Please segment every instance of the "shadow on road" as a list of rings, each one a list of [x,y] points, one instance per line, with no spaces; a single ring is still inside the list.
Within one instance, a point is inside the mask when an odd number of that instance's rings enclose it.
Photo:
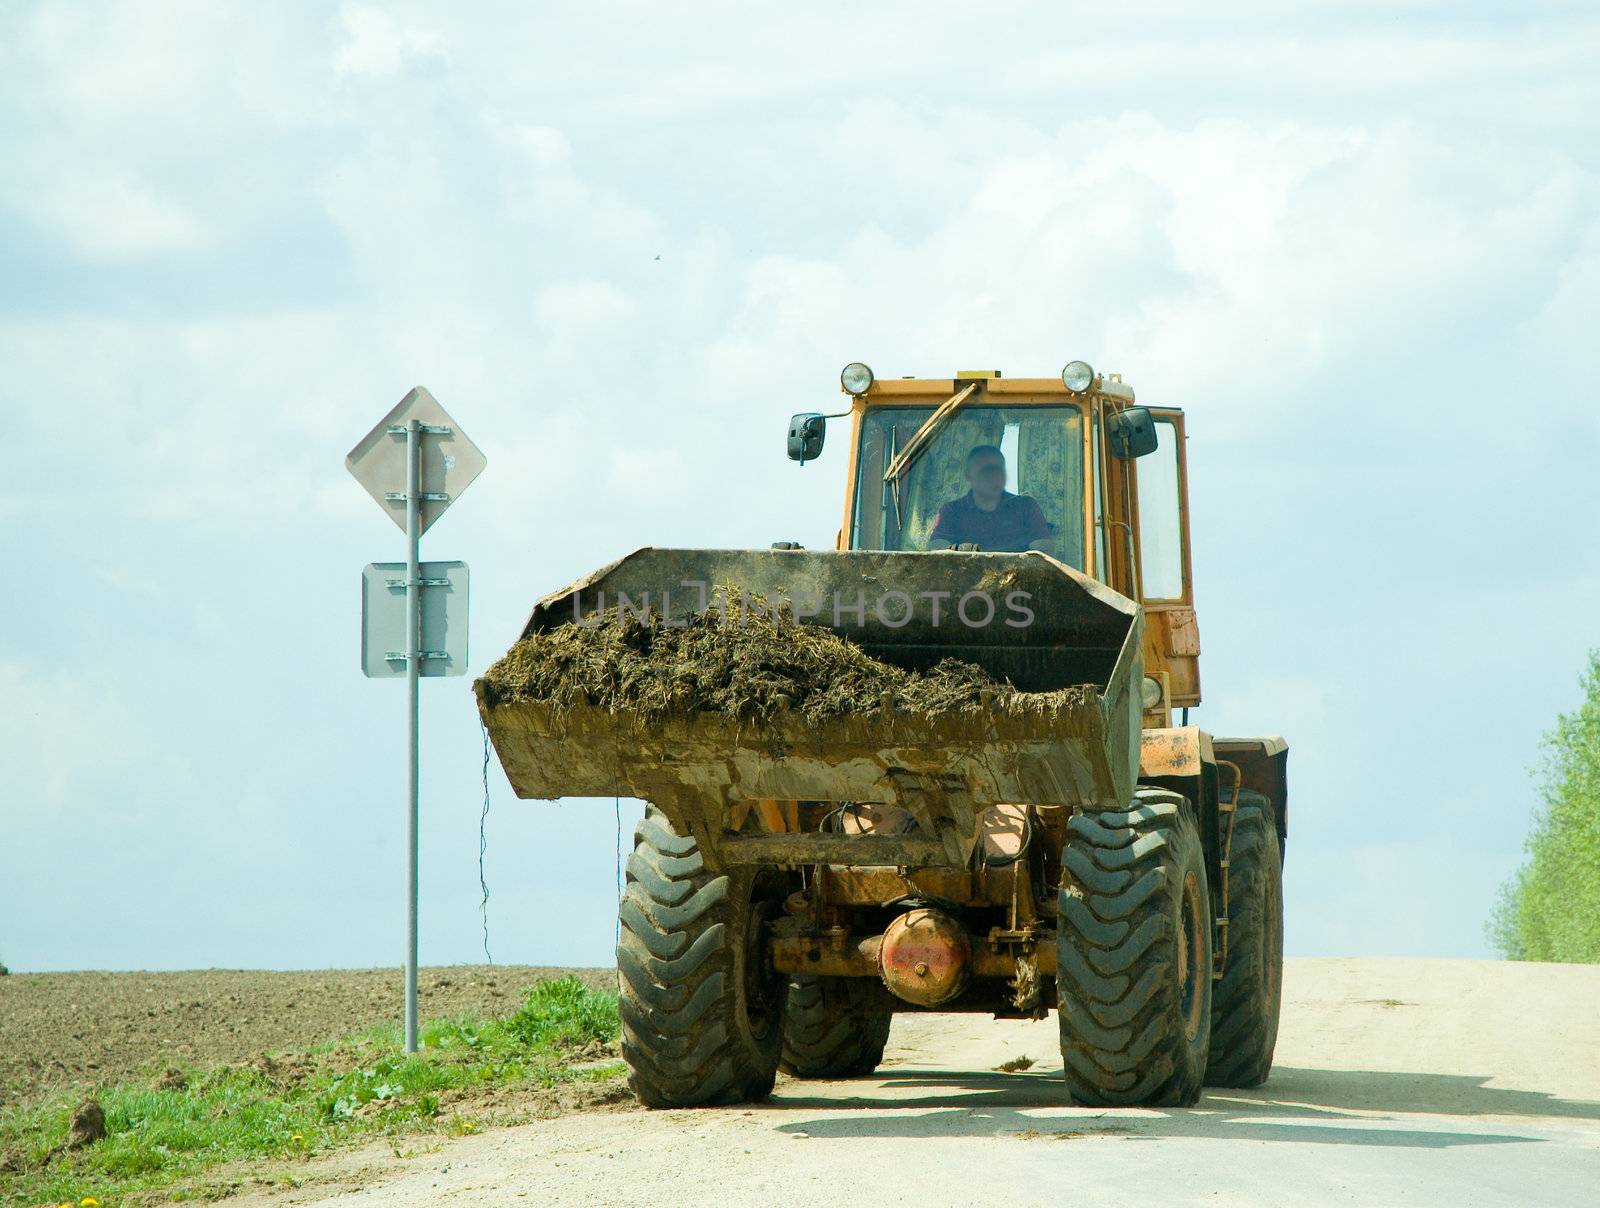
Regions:
[[[1600,1120],[1600,1103],[1564,1100],[1540,1093],[1491,1088],[1482,1077],[1290,1068],[1276,1069],[1268,1083],[1257,1090],[1208,1092],[1196,1108],[1122,1112],[1078,1109],[1062,1114],[1040,1114],[1040,1110],[1069,1108],[1059,1075],[895,1070],[888,1079],[863,1081],[863,1095],[849,1095],[844,1084],[827,1085],[827,1094],[812,1093],[808,1083],[790,1082],[770,1103],[776,1109],[812,1108],[829,1113],[814,1119],[777,1125],[777,1131],[807,1137],[945,1137],[1006,1134],[1040,1139],[1117,1135],[1140,1139],[1174,1138],[1239,1139],[1367,1146],[1432,1148],[1539,1141],[1539,1136],[1478,1130],[1469,1118],[1486,1115]],[[1363,1116],[1354,1113],[1422,1113],[1466,1117],[1459,1123],[1431,1129],[1389,1116]]]
[[[1600,1120],[1600,1102],[1567,1099],[1537,1091],[1516,1090],[1489,1086],[1488,1076],[1275,1067],[1266,1085],[1252,1090],[1209,1090],[1204,1103],[1308,1105],[1339,1110],[1418,1112],[1452,1115],[1492,1115]]]

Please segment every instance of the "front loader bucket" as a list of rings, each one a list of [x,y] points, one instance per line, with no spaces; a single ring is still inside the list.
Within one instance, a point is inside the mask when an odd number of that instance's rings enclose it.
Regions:
[[[989,706],[926,715],[888,708],[817,722],[784,710],[760,725],[715,713],[651,719],[629,711],[521,699],[490,705],[480,680],[479,709],[507,777],[519,798],[626,795],[654,802],[682,830],[693,834],[711,863],[965,865],[973,853],[979,812],[998,802],[1125,808],[1138,768],[1142,620],[1137,604],[1042,553],[664,550],[647,547],[539,601],[525,627],[524,637],[618,606],[680,619],[731,591],[788,603],[797,617],[836,632],[881,661],[920,671],[949,656],[971,662],[1020,691],[996,696]],[[901,836],[803,833],[793,824],[774,834],[777,802],[880,802],[906,808],[918,823],[913,834]]]

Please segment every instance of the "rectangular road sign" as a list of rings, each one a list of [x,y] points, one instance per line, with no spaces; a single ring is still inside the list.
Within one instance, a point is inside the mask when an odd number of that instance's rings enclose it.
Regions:
[[[460,676],[467,671],[467,652],[469,569],[462,561],[431,561],[419,563],[421,603],[420,675],[425,676]],[[404,678],[407,672],[406,593],[406,562],[369,563],[362,574],[362,621],[361,658],[363,673],[372,678]]]

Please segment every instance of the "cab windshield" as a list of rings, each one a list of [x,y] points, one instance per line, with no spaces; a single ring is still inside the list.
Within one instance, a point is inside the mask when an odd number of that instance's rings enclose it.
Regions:
[[[886,550],[926,550],[970,543],[988,551],[1042,549],[1074,567],[1083,568],[1083,448],[1081,411],[1073,405],[1011,407],[973,404],[961,407],[892,487],[883,481],[885,470],[934,410],[927,407],[879,407],[866,412],[862,424],[850,548]]]

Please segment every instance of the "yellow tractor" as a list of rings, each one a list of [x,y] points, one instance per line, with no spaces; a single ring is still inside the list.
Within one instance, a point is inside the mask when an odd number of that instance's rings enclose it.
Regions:
[[[1281,866],[1286,827],[1286,745],[1278,738],[1216,738],[1187,721],[1200,699],[1199,646],[1191,576],[1184,415],[1175,408],[1137,406],[1130,386],[1074,360],[1055,378],[1007,378],[995,371],[881,381],[861,362],[840,375],[849,410],[792,417],[787,454],[802,465],[821,454],[830,418],[850,428],[843,521],[834,550],[640,550],[538,602],[523,635],[546,634],[610,607],[657,611],[671,624],[707,609],[708,594],[737,590],[841,636],[881,663],[918,672],[957,658],[1007,687],[975,707],[930,714],[884,706],[820,721],[783,710],[757,724],[711,713],[664,716],[535,697],[501,700],[478,683],[479,709],[513,789],[523,798],[629,795],[648,802],[628,864],[617,954],[625,1056],[637,1096],[651,1107],[729,1103],[765,1096],[780,1068],[797,1077],[858,1077],[878,1066],[895,1011],[985,1012],[1016,1019],[1058,1014],[1065,1081],[1073,1101],[1095,1105],[1190,1105],[1205,1086],[1254,1087],[1269,1075],[1281,994]]]

